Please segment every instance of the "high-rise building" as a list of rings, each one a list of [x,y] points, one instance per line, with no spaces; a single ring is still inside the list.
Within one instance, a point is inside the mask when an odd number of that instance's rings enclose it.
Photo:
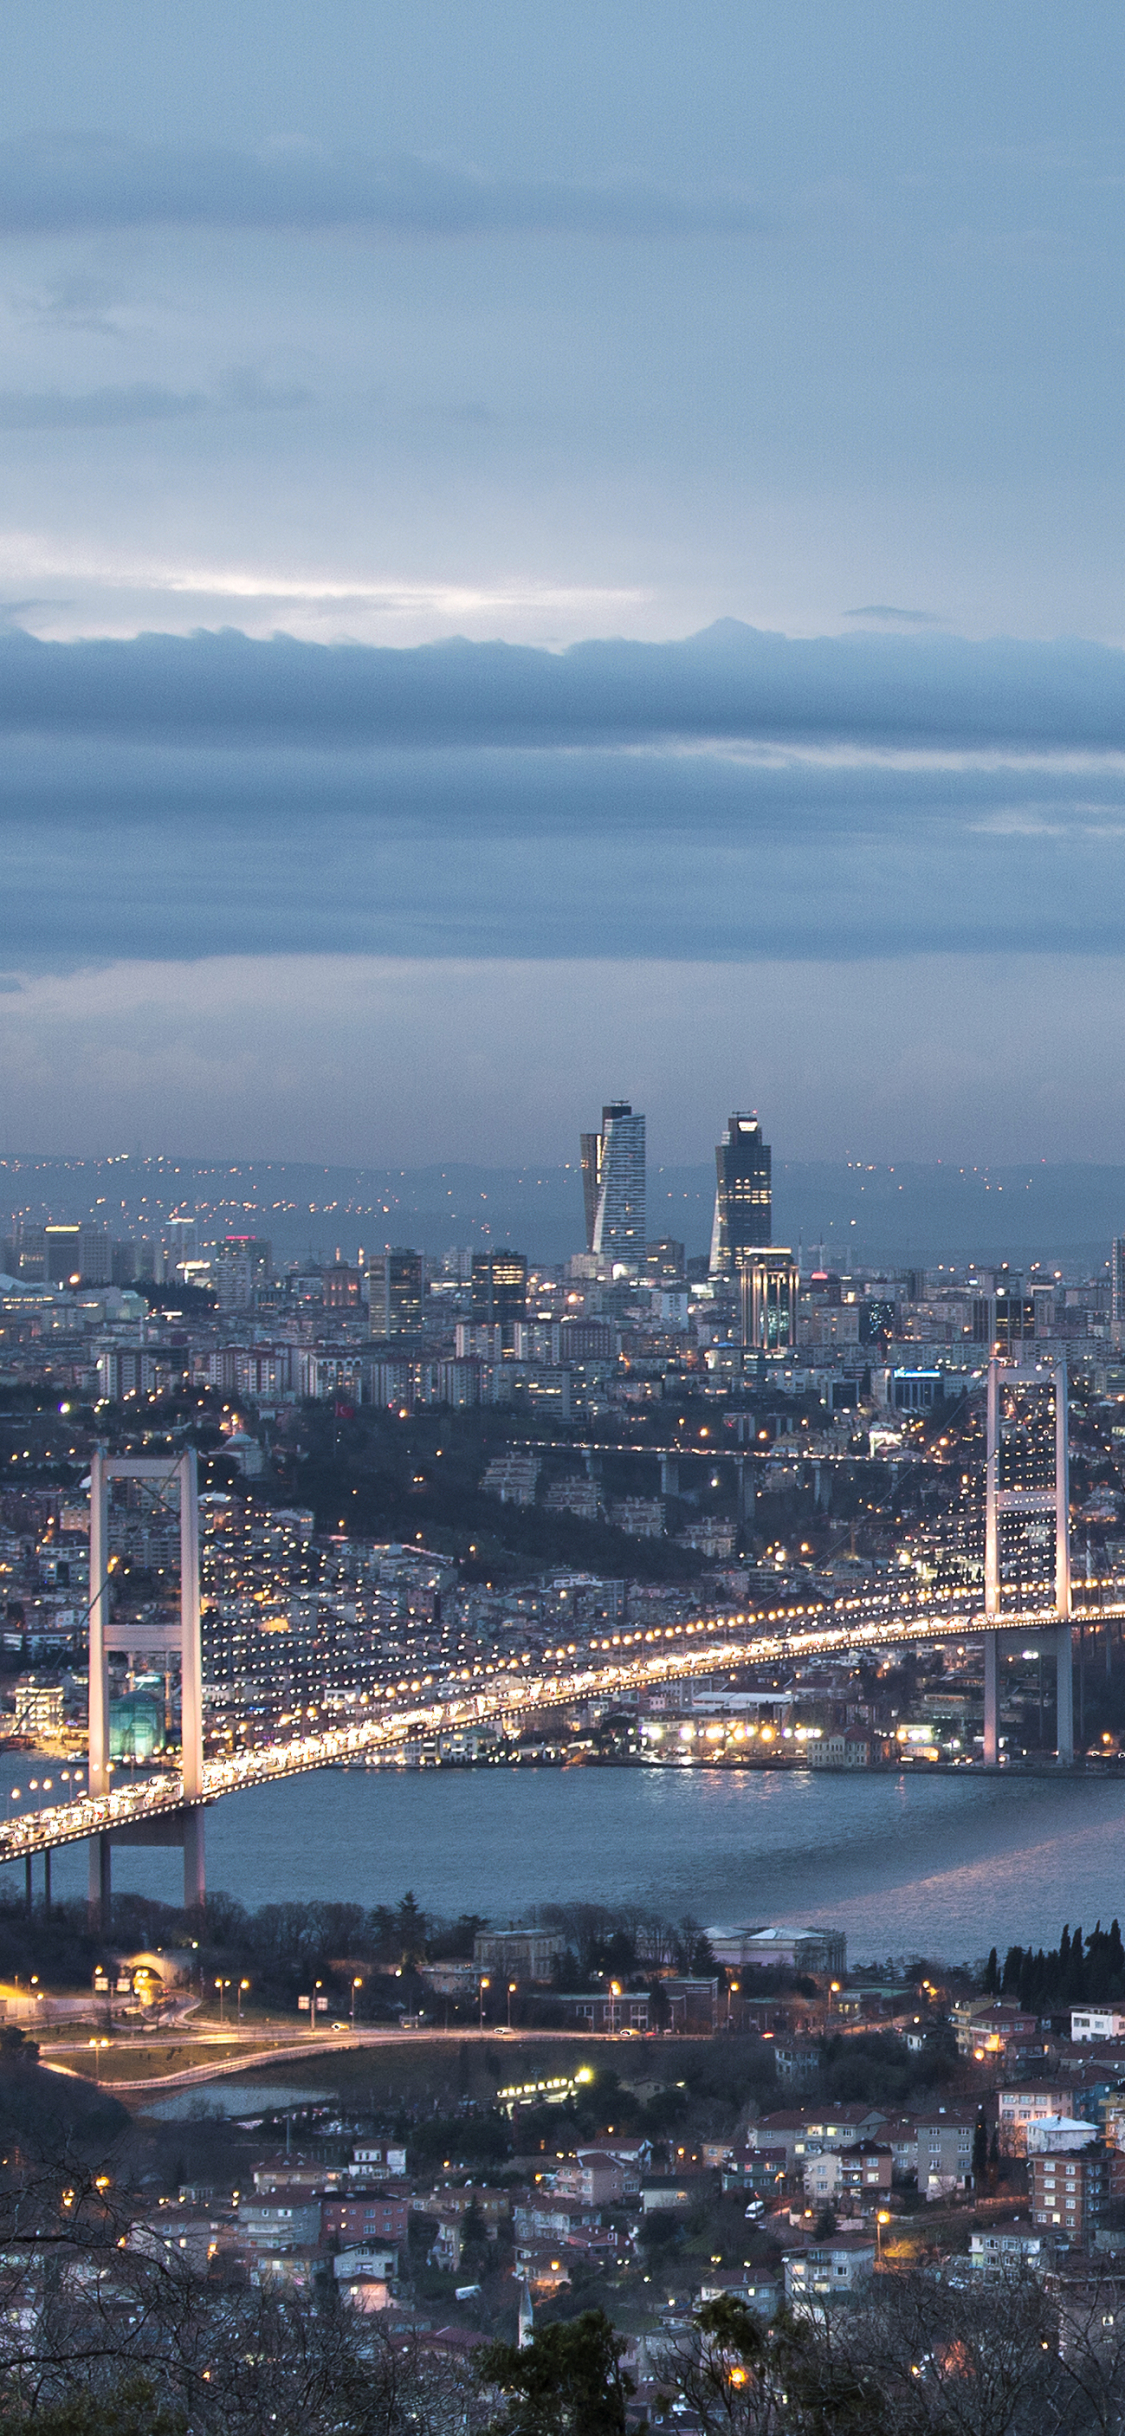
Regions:
[[[711,1278],[720,1282],[733,1283],[746,1263],[747,1256],[772,1241],[771,1148],[763,1142],[761,1127],[754,1115],[734,1113],[715,1152],[717,1183],[710,1263]]]
[[[258,1290],[267,1284],[272,1270],[272,1247],[269,1240],[253,1236],[227,1235],[217,1247],[213,1268],[213,1276],[221,1309],[245,1309],[253,1307]]]
[[[685,1273],[685,1244],[677,1239],[664,1238],[646,1245],[644,1267],[646,1276],[651,1282],[668,1283],[683,1281]]]
[[[471,1272],[471,1312],[474,1325],[499,1325],[503,1332],[502,1345],[511,1348],[514,1328],[526,1320],[528,1263],[525,1255],[506,1248],[499,1248],[473,1256]]]
[[[799,1284],[799,1273],[790,1248],[768,1246],[749,1251],[738,1269],[743,1346],[760,1352],[774,1353],[786,1350],[795,1343]]]
[[[582,1167],[588,1250],[596,1255],[642,1267],[645,1255],[646,1215],[645,1118],[622,1101],[603,1107],[601,1133],[581,1135]]]
[[[580,1134],[581,1170],[582,1174],[587,1253],[593,1253],[599,1193],[602,1145],[602,1133],[585,1133]]]
[[[407,1247],[394,1247],[387,1252],[384,1259],[383,1323],[386,1336],[396,1336],[418,1331],[422,1325],[424,1278],[423,1254]]]
[[[1125,1236],[1113,1240],[1111,1247],[1110,1269],[1111,1273],[1111,1320],[1113,1324],[1125,1325]]]

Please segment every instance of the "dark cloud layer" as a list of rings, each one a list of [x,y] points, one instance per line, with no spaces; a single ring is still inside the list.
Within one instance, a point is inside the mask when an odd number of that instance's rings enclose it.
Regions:
[[[451,642],[403,650],[247,638],[235,632],[53,645],[18,633],[0,641],[0,730],[158,740],[427,748],[437,745],[580,746],[698,740],[980,751],[1125,751],[1125,652],[1086,642],[965,641],[927,636],[869,635],[799,641],[725,621],[686,641],[666,644],[591,641],[560,653],[503,644]]]
[[[298,143],[247,151],[201,144],[176,148],[89,134],[42,134],[0,145],[0,234],[28,234],[149,225],[246,228],[317,228],[351,225],[407,235],[453,235],[541,230],[603,235],[648,236],[747,232],[761,225],[760,215],[742,193],[676,191],[636,177],[587,183],[517,179],[412,156],[369,158]]]
[[[1125,924],[1125,655],[1100,647],[855,636],[804,643],[724,625],[683,644],[587,643],[564,654],[462,643],[400,651],[249,641],[237,634],[56,645],[0,634],[0,965],[60,966],[107,956],[157,958],[344,952],[433,957],[854,958],[943,953],[1121,952]]]

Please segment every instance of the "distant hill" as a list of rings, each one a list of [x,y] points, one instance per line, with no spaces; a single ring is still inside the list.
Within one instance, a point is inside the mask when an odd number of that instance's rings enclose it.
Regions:
[[[296,1162],[208,1162],[138,1157],[110,1162],[11,1156],[0,1162],[0,1210],[63,1220],[112,1215],[111,1232],[154,1233],[169,1213],[197,1208],[202,1233],[249,1232],[268,1236],[279,1259],[376,1249],[402,1242],[438,1255],[454,1245],[510,1244],[551,1262],[584,1247],[581,1181],[576,1161],[567,1166],[495,1167],[454,1162],[417,1168],[344,1168]],[[774,1155],[774,1240],[823,1246],[834,1261],[925,1265],[946,1258],[1038,1260],[1074,1266],[1103,1262],[1112,1236],[1125,1231],[1125,1166],[1055,1164],[962,1168],[953,1163],[878,1165],[785,1162]],[[712,1165],[649,1167],[649,1236],[672,1235],[697,1254],[709,1246],[714,1189]]]

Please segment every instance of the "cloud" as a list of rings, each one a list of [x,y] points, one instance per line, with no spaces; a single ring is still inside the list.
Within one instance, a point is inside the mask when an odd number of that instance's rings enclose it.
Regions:
[[[273,388],[252,372],[228,374],[212,394],[197,390],[179,392],[154,384],[107,385],[88,392],[69,393],[56,389],[38,392],[0,391],[0,430],[104,429],[145,422],[162,422],[226,412],[276,410],[305,404],[309,393],[297,387]]]
[[[1087,642],[966,641],[927,635],[859,635],[797,641],[725,620],[686,641],[673,643],[587,642],[557,654],[531,647],[457,641],[400,649],[250,639],[234,631],[55,644],[23,634],[0,636],[0,731],[254,745],[303,743],[336,753],[345,748],[538,747],[753,745],[959,752],[1125,752],[1125,651]]]
[[[22,137],[0,146],[0,233],[11,235],[159,225],[313,229],[351,225],[404,235],[460,235],[536,231],[643,237],[751,233],[764,225],[758,208],[739,190],[667,188],[640,177],[580,182],[500,178],[467,166],[412,156],[369,158],[297,142],[244,151],[218,146],[161,146],[94,134],[64,133]]]
[[[67,393],[56,389],[39,392],[0,391],[0,430],[29,430],[98,429],[137,423],[178,419],[207,412],[209,401],[202,392],[177,392],[151,384],[137,383],[125,386],[108,386],[82,393]]]
[[[456,643],[401,651],[246,640],[237,633],[58,645],[0,631],[0,964],[60,970],[103,957],[372,953],[430,958],[745,960],[746,956],[872,958],[920,954],[1119,953],[1125,943],[1125,654],[1087,645],[964,644],[932,637],[844,637],[806,645],[728,625],[677,645],[587,644],[563,654]]]
[[[109,957],[369,953],[448,959],[604,957],[742,961],[751,952],[778,957],[892,958],[915,953],[1119,952],[1125,938],[1125,769],[1071,772],[1067,766],[834,764],[796,755],[760,764],[706,752],[265,749],[11,737],[0,782],[0,961],[55,970]]]

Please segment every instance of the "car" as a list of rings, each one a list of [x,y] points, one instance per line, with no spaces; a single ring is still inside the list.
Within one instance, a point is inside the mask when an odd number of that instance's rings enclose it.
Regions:
[[[334,2021],[331,2025],[331,2030],[336,2033],[348,2033],[351,2027],[350,2023],[343,2021]]]

